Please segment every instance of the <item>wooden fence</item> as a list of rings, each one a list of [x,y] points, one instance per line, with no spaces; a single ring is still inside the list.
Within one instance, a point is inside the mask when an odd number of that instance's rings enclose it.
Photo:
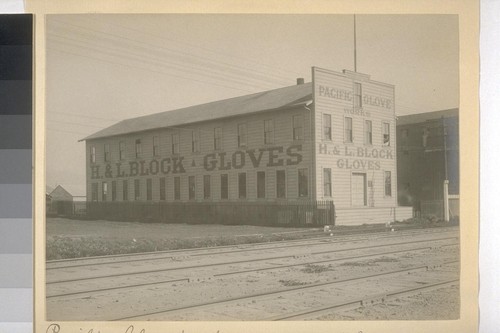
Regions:
[[[240,225],[281,226],[300,227],[311,227],[335,224],[335,207],[332,201],[300,201],[296,202],[197,202],[86,202],[86,217],[90,219],[99,219],[117,221],[132,221],[166,223],[213,224]]]

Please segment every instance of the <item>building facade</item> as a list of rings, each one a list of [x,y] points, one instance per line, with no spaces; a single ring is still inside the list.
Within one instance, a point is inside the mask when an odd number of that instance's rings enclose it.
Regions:
[[[444,199],[445,194],[444,181],[448,181],[449,208],[451,217],[459,215],[459,113],[457,108],[439,111],[402,116],[397,119],[398,163],[398,200],[400,205],[412,206],[417,214],[425,217],[432,216],[443,219]]]
[[[293,86],[123,121],[85,138],[87,157],[87,198],[91,201],[213,202],[306,201],[327,200],[335,203],[338,224],[384,223],[411,217],[411,209],[397,207],[397,193],[394,86],[374,81],[367,75],[346,71],[338,72],[312,67],[312,83],[305,83],[301,80]]]

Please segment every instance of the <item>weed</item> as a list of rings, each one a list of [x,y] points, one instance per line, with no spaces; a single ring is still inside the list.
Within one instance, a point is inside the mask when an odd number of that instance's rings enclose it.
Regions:
[[[327,271],[331,271],[334,269],[330,266],[332,265],[326,266],[322,265],[308,264],[302,269],[301,270],[302,272],[307,273],[319,273]]]
[[[287,287],[291,286],[295,286],[306,285],[307,283],[308,282],[303,282],[295,280],[279,280],[279,281],[283,286],[287,286]]]

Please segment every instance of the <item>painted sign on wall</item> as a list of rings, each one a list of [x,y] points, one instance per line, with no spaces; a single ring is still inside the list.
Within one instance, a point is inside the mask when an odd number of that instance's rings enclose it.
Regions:
[[[293,145],[288,147],[279,146],[256,149],[238,150],[232,153],[222,152],[215,152],[207,154],[199,161],[196,160],[197,157],[192,157],[190,162],[183,156],[168,157],[161,159],[142,160],[125,162],[110,163],[106,164],[102,169],[100,165],[91,165],[90,168],[91,179],[116,178],[143,176],[149,176],[187,173],[186,168],[195,167],[199,164],[207,171],[241,169],[245,167],[250,168],[291,166],[300,164],[303,160],[302,149],[302,145]]]
[[[318,153],[322,155],[332,155],[339,156],[336,163],[336,167],[343,169],[376,170],[380,170],[380,159],[394,160],[393,149],[384,148],[343,146],[335,145],[328,145],[325,143],[320,143],[319,146]]]

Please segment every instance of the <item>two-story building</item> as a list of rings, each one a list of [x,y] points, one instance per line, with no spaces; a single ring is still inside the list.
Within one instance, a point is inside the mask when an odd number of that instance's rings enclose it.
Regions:
[[[411,208],[397,207],[397,191],[394,86],[371,80],[368,75],[348,71],[338,72],[312,67],[312,82],[306,84],[301,78],[292,86],[136,118],[124,120],[85,138],[87,157],[87,198],[92,201],[201,202],[334,201],[338,224],[383,223],[412,217]]]

